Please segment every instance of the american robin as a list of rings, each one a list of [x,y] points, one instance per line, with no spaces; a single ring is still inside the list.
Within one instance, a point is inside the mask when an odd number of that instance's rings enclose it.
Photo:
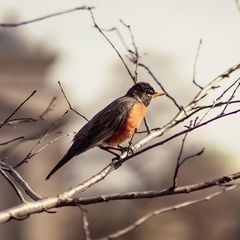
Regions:
[[[75,156],[84,152],[96,146],[103,147],[115,147],[133,136],[136,130],[139,126],[146,112],[147,107],[152,99],[158,96],[164,95],[164,93],[155,92],[149,83],[143,82],[138,82],[130,88],[124,96],[118,98],[111,103],[98,113],[76,133],[73,139],[73,143],[65,155],[57,164],[48,175],[46,178],[47,179],[65,164]]]

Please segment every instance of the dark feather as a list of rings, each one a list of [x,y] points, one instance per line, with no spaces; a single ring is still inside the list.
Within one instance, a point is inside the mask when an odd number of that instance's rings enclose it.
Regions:
[[[73,144],[72,145],[66,154],[58,163],[52,170],[46,178],[48,179],[60,168],[75,156],[84,152],[88,150],[93,147],[100,145],[122,126],[127,116],[128,112],[137,101],[133,98],[125,96],[119,98],[114,101],[101,111],[94,116],[90,121],[83,126],[75,136],[73,140]]]

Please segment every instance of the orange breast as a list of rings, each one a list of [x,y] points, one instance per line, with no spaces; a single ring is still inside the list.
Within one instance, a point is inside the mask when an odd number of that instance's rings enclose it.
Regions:
[[[136,130],[140,125],[143,118],[146,112],[146,107],[144,104],[140,103],[136,104],[134,106],[129,112],[125,121],[118,131],[115,132],[111,137],[104,141],[104,144],[111,146],[116,146],[120,144],[128,139],[132,137],[135,132],[135,128]]]

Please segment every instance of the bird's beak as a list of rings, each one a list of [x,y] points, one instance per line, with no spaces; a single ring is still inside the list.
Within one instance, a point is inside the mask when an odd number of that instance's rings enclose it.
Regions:
[[[165,95],[165,93],[161,92],[155,92],[152,96],[152,98],[156,98],[156,97]]]

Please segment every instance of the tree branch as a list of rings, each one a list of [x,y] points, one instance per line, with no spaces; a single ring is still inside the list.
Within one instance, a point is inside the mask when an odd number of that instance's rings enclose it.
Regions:
[[[60,81],[58,81],[58,83],[60,87],[62,93],[64,97],[68,104],[70,110],[71,110],[87,121],[89,121],[85,116],[81,114],[73,108],[64,91]]]
[[[13,111],[7,119],[5,119],[5,121],[0,125],[0,129],[8,122],[13,115],[15,115],[18,110],[32,97],[37,91],[36,90],[32,92],[29,97],[28,97],[16,108],[17,109]]]
[[[95,19],[95,18],[91,9],[90,7],[89,10],[89,11],[91,15],[94,25],[94,27],[98,30],[111,46],[117,54],[120,59],[122,62],[128,73],[132,79],[135,84],[135,78],[128,67],[120,53],[116,48],[114,45],[109,39],[103,32],[96,22]]]
[[[92,9],[95,7],[91,7],[81,6],[82,7],[77,7],[72,9],[59,12],[51,14],[41,17],[30,20],[19,22],[21,23],[0,23],[0,27],[18,27],[24,25],[29,24],[40,21],[45,20],[49,18],[54,17],[61,15],[70,13],[75,11],[84,10]]]
[[[200,203],[206,201],[208,201],[215,197],[220,195],[226,192],[234,189],[237,187],[239,187],[238,183],[237,185],[233,185],[222,190],[209,195],[203,198],[198,199],[181,203],[176,205],[160,209],[154,211],[147,214],[139,219],[129,226],[120,230],[115,233],[109,235],[103,238],[97,239],[100,240],[108,240],[115,239],[125,234],[138,227],[145,222],[151,218],[158,215],[168,212],[177,210],[183,208]]]
[[[23,179],[18,172],[14,170],[14,168],[2,162],[0,162],[0,168],[5,171],[9,172],[10,174],[15,180],[23,189],[27,195],[35,201],[39,200],[42,198],[34,192],[30,187],[27,182],[23,180]],[[27,203],[24,201],[23,201],[23,202]],[[19,193],[18,194],[19,196]]]
[[[22,203],[26,203],[26,199],[25,201],[24,197],[21,192],[16,185],[8,176],[3,170],[1,166],[0,169],[0,171],[2,175],[8,182],[12,187],[19,198],[21,202]]]
[[[27,163],[29,161],[27,160],[33,157],[33,156],[37,154],[38,153],[34,153],[34,151],[37,147],[45,138],[52,130],[64,117],[68,112],[70,110],[67,110],[51,127],[38,141],[30,151],[25,158],[15,165],[14,168],[15,169],[22,165],[23,163]]]
[[[200,39],[197,51],[194,62],[193,73],[193,83],[198,87],[201,89],[203,88],[196,82],[196,68],[199,55],[202,44],[202,39]]]
[[[157,190],[139,192],[121,193],[89,197],[77,198],[72,198],[74,194],[84,191],[106,177],[110,170],[114,170],[113,162],[107,166],[107,167],[97,174],[88,180],[76,187],[68,191],[63,193],[56,197],[43,198],[37,201],[33,202],[28,202],[6,210],[0,212],[0,223],[6,222],[12,219],[22,219],[36,213],[45,212],[48,210],[65,206],[76,206],[77,204],[86,205],[117,200],[153,198],[164,196],[179,194],[188,194],[192,192],[201,190],[227,183],[240,178],[240,172],[225,176],[209,181],[204,182],[181,187],[178,187],[174,189],[170,188],[162,190],[156,191]]]

